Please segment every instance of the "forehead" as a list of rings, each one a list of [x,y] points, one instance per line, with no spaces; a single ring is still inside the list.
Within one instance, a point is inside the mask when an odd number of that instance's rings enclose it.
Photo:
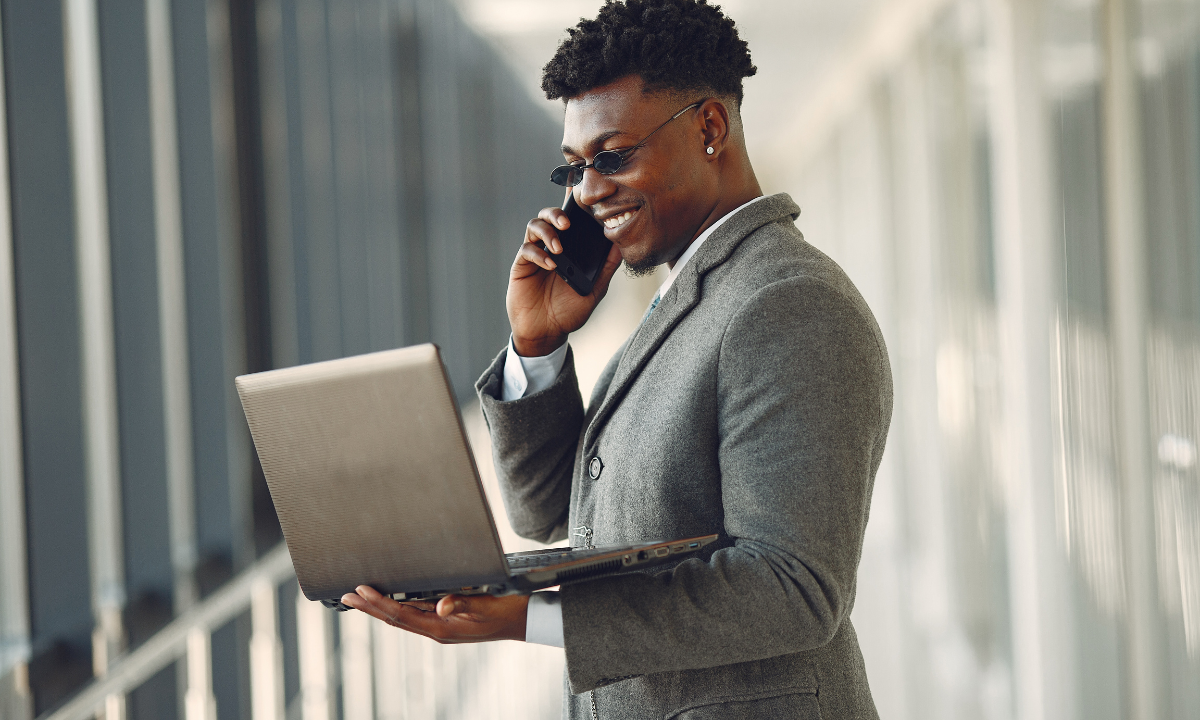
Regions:
[[[635,142],[647,131],[647,127],[666,118],[657,117],[663,113],[660,107],[664,102],[664,98],[657,94],[646,94],[642,92],[642,80],[632,76],[572,98],[567,102],[564,121],[563,149],[580,153],[589,152],[609,138],[630,136]]]

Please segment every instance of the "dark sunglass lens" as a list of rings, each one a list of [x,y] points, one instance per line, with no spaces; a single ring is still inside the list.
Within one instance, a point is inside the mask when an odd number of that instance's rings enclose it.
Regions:
[[[605,175],[612,174],[618,171],[621,167],[623,160],[622,156],[617,151],[605,151],[597,153],[593,161],[593,165],[598,172]]]
[[[557,166],[553,171],[550,178],[553,183],[568,187],[576,185],[580,179],[581,171],[576,167],[568,165]]]

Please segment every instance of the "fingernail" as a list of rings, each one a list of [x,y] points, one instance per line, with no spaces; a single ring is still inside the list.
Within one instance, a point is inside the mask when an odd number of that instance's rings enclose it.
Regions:
[[[356,588],[356,591],[359,595],[369,599],[373,599],[379,596],[379,593],[369,586],[361,585]]]
[[[550,269],[554,269],[557,267],[556,263],[553,259],[547,258],[547,263],[550,267]]]

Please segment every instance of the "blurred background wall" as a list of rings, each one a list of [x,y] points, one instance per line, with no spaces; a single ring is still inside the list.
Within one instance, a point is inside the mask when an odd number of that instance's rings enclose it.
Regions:
[[[0,156],[0,716],[142,718],[297,718],[558,717],[562,651],[510,643],[449,649],[306,603],[272,550],[281,538],[230,380],[244,373],[431,340],[442,346],[489,493],[497,492],[471,383],[508,336],[502,294],[525,220],[562,197],[545,177],[558,158],[562,106],[540,98],[538,74],[567,27],[601,5],[590,0],[0,0],[4,94]],[[751,156],[767,193],[788,191],[804,209],[797,226],[850,273],[879,317],[894,365],[897,407],[874,497],[854,615],[881,718],[1200,719],[1200,4],[1194,0],[730,0],[722,4],[748,41],[760,73],[747,81],[744,116]],[[585,386],[637,322],[658,281],[619,279],[575,345]],[[528,548],[497,517],[507,550]]]

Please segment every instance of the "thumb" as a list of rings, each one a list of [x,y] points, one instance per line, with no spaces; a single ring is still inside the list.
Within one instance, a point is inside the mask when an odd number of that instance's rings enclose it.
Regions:
[[[593,294],[596,298],[598,303],[606,294],[610,283],[616,271],[622,262],[622,258],[619,246],[614,243],[611,248],[605,263],[600,272],[593,287]]]
[[[436,611],[439,616],[444,618],[454,614],[461,614],[469,611],[467,598],[455,595],[450,595],[440,599],[437,604]]]

